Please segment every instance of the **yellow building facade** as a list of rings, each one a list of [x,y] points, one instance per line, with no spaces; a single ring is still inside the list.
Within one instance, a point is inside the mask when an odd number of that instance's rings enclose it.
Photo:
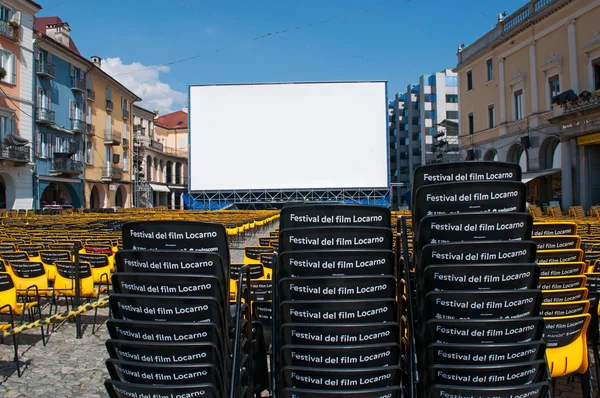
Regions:
[[[102,60],[98,57],[91,57],[94,65],[87,75],[87,112],[86,116],[87,132],[84,151],[85,168],[84,177],[85,181],[84,196],[86,207],[91,208],[128,208],[132,206],[133,146],[133,123],[132,104],[141,99],[100,69]]]
[[[459,77],[461,158],[471,160],[490,160],[514,162],[520,164],[531,195],[544,203],[559,201],[565,209],[574,204],[592,205],[600,201],[600,181],[598,181],[598,194],[591,194],[590,159],[600,155],[600,150],[577,144],[577,135],[589,133],[569,131],[557,117],[563,114],[564,104],[555,103],[556,96],[566,93],[574,98],[587,93],[597,95],[600,88],[600,0],[532,0],[511,15],[501,15],[495,28],[468,46],[459,45],[457,72]]]

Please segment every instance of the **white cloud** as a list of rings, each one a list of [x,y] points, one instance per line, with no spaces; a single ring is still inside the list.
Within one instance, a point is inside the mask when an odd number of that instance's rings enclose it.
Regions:
[[[150,66],[135,62],[125,65],[119,57],[114,58],[108,58],[102,61],[102,70],[110,75],[142,99],[140,106],[150,110],[159,110],[161,115],[184,107],[187,100],[187,94],[174,90],[167,84],[160,80],[160,73],[168,73],[171,69],[167,66]]]

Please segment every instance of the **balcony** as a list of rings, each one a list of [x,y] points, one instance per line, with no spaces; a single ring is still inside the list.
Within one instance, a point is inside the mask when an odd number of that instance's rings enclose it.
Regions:
[[[85,133],[87,129],[85,121],[76,119],[71,119],[71,130],[76,134],[81,134]]]
[[[117,166],[111,165],[104,165],[101,180],[104,182],[108,182],[121,180],[123,176],[123,172],[121,168]]]
[[[81,161],[77,161],[70,158],[53,158],[50,172],[53,174],[62,174],[74,176],[81,174],[83,171],[83,164]]]
[[[188,154],[188,152],[187,148],[183,149],[179,149],[171,147],[166,147],[165,150],[166,153],[172,155],[172,156],[183,157],[187,158]]]
[[[106,100],[106,110],[109,111],[113,111],[113,101],[111,100]]]
[[[600,122],[600,90],[593,93],[585,92],[576,97],[572,100],[566,101],[562,104],[554,106],[554,114],[550,122],[560,127],[561,132],[568,134],[575,133],[589,133],[597,131],[597,126]]]
[[[20,146],[8,145],[0,141],[0,159],[5,160],[11,160],[17,162],[21,162],[28,163],[30,160],[30,146]]]
[[[125,120],[129,119],[129,112],[130,111],[123,109],[123,114],[122,112],[123,120]]]
[[[124,149],[128,149],[129,147],[129,140],[127,138],[123,138],[122,145],[122,146]]]
[[[6,21],[0,21],[0,35],[1,35],[13,41],[18,41],[19,35],[19,28],[10,25],[12,24]]]
[[[163,144],[157,141],[153,140],[149,140],[149,148],[162,152],[164,149],[164,148]],[[147,143],[146,146],[148,146]]]
[[[55,77],[55,66],[54,64],[43,61],[44,62],[38,62],[36,65],[36,73],[40,78],[49,79],[54,79]]]
[[[107,145],[120,145],[122,140],[122,138],[121,133],[111,130],[105,130],[104,144]]]
[[[95,126],[93,124],[87,123],[86,126],[86,134],[91,135],[95,135]]]
[[[86,95],[86,99],[93,102],[94,100],[95,102],[95,91],[89,88],[87,88]]]
[[[36,121],[37,123],[46,124],[54,124],[55,122],[55,112],[49,109],[43,108],[37,108],[36,111]]]
[[[81,79],[76,77],[72,77],[71,81],[72,81],[71,89],[74,91],[85,93],[87,89],[86,88],[86,83],[85,79]]]

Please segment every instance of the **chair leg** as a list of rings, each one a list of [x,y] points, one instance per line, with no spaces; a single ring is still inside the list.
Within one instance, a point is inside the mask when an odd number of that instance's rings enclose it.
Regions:
[[[594,342],[590,345],[592,345],[593,354],[594,358],[594,366],[595,370],[596,382],[600,389],[600,345],[598,342]]]
[[[44,327],[42,324],[40,328],[41,332],[43,346],[46,346],[46,343],[44,331]],[[38,303],[38,310],[40,322],[42,319],[42,314],[41,307]]]
[[[19,362],[18,351],[18,345],[17,338],[16,334],[12,334],[13,343],[14,349],[14,360],[17,368],[17,372],[19,379],[22,375]]]
[[[556,378],[552,378],[551,383],[552,394],[552,398],[555,398],[556,388]]]
[[[593,398],[593,389],[591,372],[588,365],[588,368],[585,373],[579,375],[582,391],[582,397],[585,398]]]

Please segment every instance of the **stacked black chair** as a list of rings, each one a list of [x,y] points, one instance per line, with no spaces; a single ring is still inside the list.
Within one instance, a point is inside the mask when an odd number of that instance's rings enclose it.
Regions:
[[[399,397],[401,389],[400,357],[396,270],[389,210],[377,207],[331,204],[316,205],[294,205],[285,207],[281,212],[277,259],[273,271],[273,335],[271,364],[274,397],[339,397],[345,395],[368,398],[373,397]]]
[[[542,293],[538,288],[540,269],[535,262],[536,245],[531,240],[533,218],[525,212],[526,187],[521,181],[521,171],[519,165],[497,162],[468,162],[423,166],[415,171],[412,196],[413,256],[409,256],[407,224],[403,218],[399,223],[399,253],[403,253],[402,292],[402,361],[405,378],[404,395],[414,397],[513,397],[517,396],[544,397],[548,395],[548,373],[545,358],[545,344],[542,340],[543,320],[540,316]]]
[[[244,398],[254,396],[252,376],[252,330],[250,313],[249,280],[248,267],[239,269],[238,294],[234,303],[230,305],[229,290],[229,268],[230,260],[226,230],[222,225],[188,221],[150,221],[126,223],[123,227],[123,250],[119,250],[115,259],[116,271],[112,276],[113,293],[109,298],[112,317],[107,323],[110,337],[106,344],[110,358],[106,362],[110,377],[105,384],[110,397],[153,396],[188,396]]]

